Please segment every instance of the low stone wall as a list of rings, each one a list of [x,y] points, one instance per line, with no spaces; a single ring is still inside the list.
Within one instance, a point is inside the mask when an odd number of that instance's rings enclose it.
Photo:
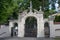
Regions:
[[[0,32],[0,37],[6,37],[10,36],[9,31],[9,27],[4,25],[1,25]]]
[[[55,30],[55,34],[56,38],[58,36],[60,36],[60,24],[56,24],[55,22],[54,26]]]

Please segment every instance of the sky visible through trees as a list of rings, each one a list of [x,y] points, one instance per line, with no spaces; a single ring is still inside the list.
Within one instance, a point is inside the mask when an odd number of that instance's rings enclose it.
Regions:
[[[54,9],[55,6],[55,10],[58,11],[59,3],[58,5],[58,0],[49,0],[50,6],[49,4],[49,9],[53,9],[52,8]]]

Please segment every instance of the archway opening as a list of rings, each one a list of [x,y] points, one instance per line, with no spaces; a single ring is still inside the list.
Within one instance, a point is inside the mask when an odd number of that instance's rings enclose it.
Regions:
[[[37,19],[34,17],[28,17],[25,21],[25,35],[23,36],[28,37],[37,37]]]
[[[11,36],[13,37],[18,35],[18,24],[16,23],[14,23],[14,25],[11,29]]]
[[[46,38],[50,37],[50,30],[49,23],[47,22],[45,22],[44,27],[45,36]]]

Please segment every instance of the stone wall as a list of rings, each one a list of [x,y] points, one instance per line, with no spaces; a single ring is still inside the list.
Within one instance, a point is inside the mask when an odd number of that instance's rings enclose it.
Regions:
[[[60,36],[60,24],[54,24],[55,30],[55,36]]]
[[[52,21],[49,21],[50,29],[50,37],[60,37],[60,24],[57,24]]]
[[[10,36],[9,29],[9,27],[5,25],[1,25],[0,32],[0,37],[6,37]]]

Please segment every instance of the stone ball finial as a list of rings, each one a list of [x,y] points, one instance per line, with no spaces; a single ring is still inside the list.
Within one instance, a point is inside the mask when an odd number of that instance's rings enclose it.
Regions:
[[[40,11],[42,11],[42,7],[40,5]]]

